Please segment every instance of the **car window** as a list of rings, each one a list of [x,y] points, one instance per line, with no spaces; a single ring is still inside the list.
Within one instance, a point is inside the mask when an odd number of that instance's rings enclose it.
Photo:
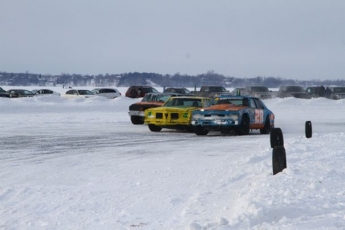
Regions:
[[[253,98],[251,98],[250,101],[250,107],[253,108],[257,108],[257,106]]]
[[[117,92],[113,89],[103,89],[103,93],[115,93]]]
[[[172,96],[168,95],[158,95],[157,97],[157,101],[161,101],[165,102]]]
[[[31,91],[27,90],[20,90],[19,93],[23,95],[33,95],[33,93]]]
[[[186,107],[200,107],[202,106],[201,99],[195,98],[173,98],[173,99],[168,101],[165,105],[167,107],[179,106]]]
[[[151,101],[153,96],[152,94],[147,94],[143,97],[142,101],[144,102],[147,101]]]
[[[298,86],[289,86],[287,87],[286,88],[286,92],[304,92],[304,89],[302,87]]]
[[[158,93],[158,92],[155,88],[151,88],[151,92]]]
[[[259,99],[254,99],[256,106],[257,109],[264,109],[264,107]]]
[[[211,87],[210,86],[209,91],[214,92],[226,92],[227,90],[223,87]]]
[[[334,93],[345,93],[345,87],[337,87],[335,88],[334,89]]]
[[[251,90],[253,92],[269,92],[268,88],[266,87],[252,87]]]
[[[224,104],[232,104],[238,106],[238,105],[242,105],[243,103],[243,102],[242,98],[228,97],[230,98],[224,97],[220,97],[222,98],[216,97],[211,103],[211,105]]]
[[[93,95],[93,92],[92,92],[88,90],[78,90],[79,94],[82,95]]]

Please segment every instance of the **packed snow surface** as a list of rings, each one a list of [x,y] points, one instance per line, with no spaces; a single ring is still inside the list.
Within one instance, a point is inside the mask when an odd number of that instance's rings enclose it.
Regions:
[[[272,175],[272,151],[268,135],[262,135],[256,130],[245,136],[227,135],[212,131],[206,136],[198,136],[193,133],[165,129],[157,133],[149,131],[147,125],[132,125],[128,115],[128,105],[141,100],[124,97],[125,88],[118,88],[122,93],[122,97],[110,100],[102,97],[74,99],[53,96],[15,99],[0,98],[0,182],[0,229],[74,229],[104,229],[108,230],[143,229],[221,230],[238,229],[345,229],[345,119],[345,100],[278,98],[263,101],[276,114],[275,126],[282,129],[287,158],[287,169],[276,175]],[[309,140],[305,136],[305,121],[312,121],[313,135]],[[49,87],[63,94],[67,89]]]

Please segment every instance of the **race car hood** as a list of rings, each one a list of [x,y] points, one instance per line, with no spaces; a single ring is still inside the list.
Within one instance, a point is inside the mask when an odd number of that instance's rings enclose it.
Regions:
[[[193,107],[157,107],[159,108],[154,108],[154,111],[157,112],[182,112],[191,110],[195,110],[197,108]]]
[[[155,101],[151,102],[147,101],[148,102],[138,102],[134,104],[141,105],[162,105],[165,103],[163,102]]]
[[[133,104],[129,106],[129,110],[141,110],[139,109],[143,108],[160,107],[161,106],[165,103],[163,102],[153,101],[155,102],[138,102]]]
[[[231,104],[220,104],[216,105],[210,106],[206,108],[204,108],[205,112],[207,110],[224,110],[237,111],[247,107],[248,106],[238,106]]]

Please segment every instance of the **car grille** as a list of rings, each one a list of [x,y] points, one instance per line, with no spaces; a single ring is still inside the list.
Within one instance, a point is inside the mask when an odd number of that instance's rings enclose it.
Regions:
[[[171,119],[178,119],[179,118],[179,114],[177,113],[171,113]]]
[[[164,117],[163,115],[165,115],[165,120],[166,118],[167,120],[170,114],[170,119],[179,119],[179,114],[177,113],[163,113],[165,114],[161,113],[156,113],[156,119],[163,119]]]
[[[213,114],[214,115],[212,116],[225,117],[225,114]],[[212,115],[212,114],[204,114],[204,117],[211,117]]]

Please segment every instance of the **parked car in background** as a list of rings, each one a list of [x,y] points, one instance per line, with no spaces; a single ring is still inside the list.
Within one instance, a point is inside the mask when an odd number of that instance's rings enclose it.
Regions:
[[[64,97],[69,98],[90,98],[95,96],[95,92],[94,94],[92,91],[84,89],[71,89],[67,91],[66,92],[64,96]]]
[[[126,97],[134,98],[138,98],[143,97],[148,93],[158,93],[158,90],[150,86],[130,86],[127,90],[125,94]]]
[[[325,97],[329,98],[330,99],[336,100],[340,99],[344,99],[345,97],[345,87],[327,87],[325,91]]]
[[[6,92],[11,96],[9,97],[13,98],[30,97],[32,97],[36,95],[32,92],[28,90],[24,89],[11,89]]]
[[[277,93],[277,97],[281,98],[292,97],[298,98],[309,99],[311,98],[311,95],[306,92],[303,87],[299,86],[290,85],[286,86],[281,86],[278,91]]]
[[[186,88],[182,87],[171,87],[164,89],[164,92],[167,93],[176,93],[186,95],[193,95],[191,91]]]
[[[209,107],[202,109],[197,109],[193,111],[191,124],[194,126],[194,132],[198,135],[207,135],[209,131],[220,131],[223,133],[229,133],[232,129],[239,135],[247,135],[253,129],[259,129],[261,134],[268,134],[274,126],[274,114],[266,106],[260,98],[248,96],[234,96],[230,94],[228,95],[221,95],[214,98]]]
[[[306,91],[312,98],[325,97],[325,91],[326,91],[324,86],[310,86],[312,87],[307,87]]]
[[[30,91],[33,92],[35,95],[40,96],[49,95],[56,96],[60,96],[60,93],[58,93],[49,89],[35,89]]]
[[[199,91],[192,91],[192,94],[196,96],[205,97],[213,97],[215,95],[226,93],[230,92],[224,87],[220,85],[204,85],[203,87],[202,85]]]
[[[91,91],[96,94],[96,95],[105,97],[109,99],[113,99],[121,96],[121,94],[118,89],[112,88],[94,88],[96,89],[92,89]]]
[[[271,99],[272,97],[272,92],[269,91],[268,87],[264,86],[246,86],[242,91],[241,95],[257,97],[261,99]]]
[[[171,96],[180,96],[180,94],[174,93],[148,93],[143,97],[142,101],[134,103],[129,106],[129,111],[128,113],[130,117],[132,124],[136,125],[140,124],[144,124],[144,113],[146,109],[151,108],[159,107],[163,105]]]
[[[9,98],[10,96],[4,89],[0,87],[0,97],[5,97]]]
[[[193,131],[193,127],[191,125],[191,119],[192,111],[198,108],[204,108],[210,105],[209,104],[211,99],[206,97],[186,96],[179,97],[170,97],[169,99],[163,106],[154,108],[150,108],[145,111],[145,124],[148,124],[148,128],[153,132],[159,132],[163,128],[182,130]]]
[[[238,88],[234,88],[230,93],[233,95],[242,95],[244,88],[240,87],[236,87]]]

